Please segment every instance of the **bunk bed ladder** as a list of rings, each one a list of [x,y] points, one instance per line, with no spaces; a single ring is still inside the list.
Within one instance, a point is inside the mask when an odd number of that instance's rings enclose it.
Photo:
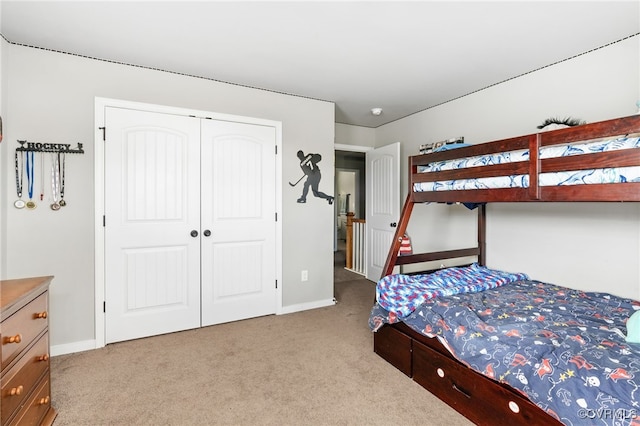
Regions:
[[[458,258],[473,256],[477,256],[477,263],[484,266],[486,265],[486,205],[482,204],[477,207],[477,246],[470,248],[416,254],[400,256],[398,254],[402,240],[402,236],[405,234],[413,208],[415,202],[412,199],[411,194],[409,194],[404,203],[401,214],[384,267],[382,271],[382,277],[393,274],[394,266],[433,261]]]
[[[400,249],[402,238],[406,231],[413,207],[414,203],[411,198],[411,194],[408,194],[402,209],[401,214],[392,242],[385,264],[382,270],[382,276],[379,278],[392,274],[398,258],[398,253]]]

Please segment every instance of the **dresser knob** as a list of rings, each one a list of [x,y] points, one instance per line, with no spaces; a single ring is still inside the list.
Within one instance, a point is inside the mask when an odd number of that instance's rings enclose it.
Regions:
[[[48,361],[49,359],[49,355],[47,354],[45,354],[38,357],[38,361]]]
[[[17,334],[17,335],[9,337],[8,336],[5,340],[6,343],[13,343],[20,344],[22,339],[21,334]]]
[[[41,398],[38,402],[39,405],[44,405],[49,404],[50,400],[50,397],[48,396]]]
[[[12,396],[17,395],[21,395],[24,389],[22,385],[19,386],[15,388],[12,388],[9,393]]]
[[[48,315],[47,312],[48,311],[45,311],[35,314],[35,318],[38,319],[46,319]]]

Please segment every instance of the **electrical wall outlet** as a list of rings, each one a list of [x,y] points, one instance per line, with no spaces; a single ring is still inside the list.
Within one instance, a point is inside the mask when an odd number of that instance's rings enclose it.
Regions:
[[[301,281],[303,282],[308,281],[308,271],[306,270],[302,270],[301,273]]]

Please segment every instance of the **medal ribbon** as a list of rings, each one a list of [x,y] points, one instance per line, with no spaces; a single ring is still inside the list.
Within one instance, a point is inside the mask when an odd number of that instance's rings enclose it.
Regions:
[[[24,155],[22,151],[20,153],[20,163],[18,160],[18,153],[16,150],[15,155],[15,163],[16,185],[17,195],[20,199],[22,196],[23,185],[24,169]]]
[[[41,165],[40,170],[40,200],[43,201],[44,197],[44,184],[45,180],[44,169],[44,153],[41,153],[40,158]]]
[[[65,182],[66,157],[65,153],[62,154],[61,176],[60,193],[61,203],[64,198]],[[59,170],[60,168],[60,162],[59,164]]]
[[[28,183],[28,192],[30,201],[33,197],[34,175],[34,151],[27,151],[27,157],[26,168]]]
[[[59,158],[57,155],[52,154],[51,178],[51,183],[52,193],[54,204],[57,204],[58,197],[60,185],[60,179]]]

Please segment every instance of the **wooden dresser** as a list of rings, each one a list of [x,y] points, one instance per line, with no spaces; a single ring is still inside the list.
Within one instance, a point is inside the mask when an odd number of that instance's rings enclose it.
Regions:
[[[0,334],[1,376],[0,425],[51,425],[57,414],[51,404],[50,387],[50,373],[48,319],[48,291],[52,276],[40,277],[0,281]]]

